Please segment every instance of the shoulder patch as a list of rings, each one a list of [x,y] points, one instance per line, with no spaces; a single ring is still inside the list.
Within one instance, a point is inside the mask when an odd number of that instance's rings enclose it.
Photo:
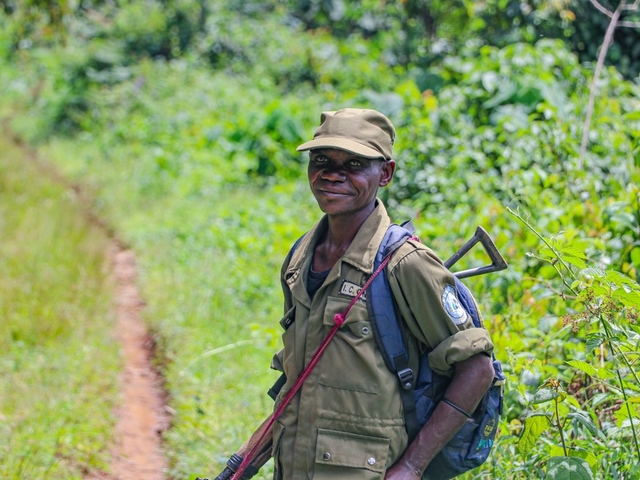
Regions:
[[[442,294],[442,301],[444,309],[454,322],[457,325],[461,325],[467,321],[467,312],[462,306],[457,296],[455,289],[452,285],[446,285]]]

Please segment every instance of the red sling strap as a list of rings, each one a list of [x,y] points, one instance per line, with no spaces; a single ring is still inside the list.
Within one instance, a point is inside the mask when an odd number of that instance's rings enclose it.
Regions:
[[[368,288],[376,277],[387,265],[393,252],[386,257],[346,308],[344,312],[334,315],[334,325],[331,330],[299,377],[294,385],[271,416],[267,424],[258,440],[248,454],[246,454],[240,465],[230,480],[240,480],[244,472],[255,456],[262,442],[271,431],[274,424],[293,397],[298,391],[314,369],[328,345],[338,330],[343,324],[347,315],[352,307]]]

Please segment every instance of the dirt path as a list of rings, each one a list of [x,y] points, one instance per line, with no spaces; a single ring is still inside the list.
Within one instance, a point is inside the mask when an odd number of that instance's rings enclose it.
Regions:
[[[15,136],[5,120],[0,126],[9,139],[25,152],[25,157],[34,163],[43,174],[73,191],[81,204],[86,205],[85,214],[89,222],[100,227],[111,240],[107,255],[115,286],[114,306],[116,311],[116,321],[113,333],[120,342],[124,368],[120,375],[120,400],[116,414],[117,420],[113,444],[110,449],[112,457],[109,475],[105,472],[90,472],[85,480],[164,480],[168,464],[162,454],[162,432],[170,426],[170,417],[166,401],[167,395],[163,387],[163,380],[153,365],[155,342],[141,316],[144,305],[136,285],[137,270],[135,256],[132,250],[124,246],[113,229],[91,210],[92,201],[80,186],[72,183],[58,172],[54,165],[40,158],[35,150]]]
[[[122,403],[117,413],[116,442],[112,451],[112,476],[119,480],[162,480],[167,466],[161,450],[161,433],[169,427],[169,418],[165,402],[165,394],[162,387],[162,380],[152,365],[154,343],[140,315],[144,305],[135,283],[137,270],[133,251],[119,247],[115,242],[109,254],[117,287],[116,292],[116,333],[122,346],[122,352],[125,365],[121,378]]]

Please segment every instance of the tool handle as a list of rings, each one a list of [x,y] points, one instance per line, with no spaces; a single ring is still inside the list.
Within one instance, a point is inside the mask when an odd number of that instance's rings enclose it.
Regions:
[[[509,266],[498,250],[493,241],[484,228],[478,226],[474,235],[455,253],[448,260],[444,262],[444,266],[449,270],[455,264],[478,243],[481,243],[492,263],[489,265],[474,268],[457,272],[453,274],[460,279],[494,272],[504,270]]]

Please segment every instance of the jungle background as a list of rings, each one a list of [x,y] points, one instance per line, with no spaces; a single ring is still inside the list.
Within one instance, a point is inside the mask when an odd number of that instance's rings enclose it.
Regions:
[[[109,286],[102,258],[105,240],[76,218],[75,210],[86,208],[106,222],[137,254],[146,320],[154,335],[157,367],[165,377],[172,426],[162,436],[171,478],[213,477],[273,407],[266,392],[278,375],[267,367],[280,345],[281,291],[277,272],[289,248],[320,216],[306,185],[305,159],[294,147],[311,137],[322,111],[350,106],[380,109],[396,124],[398,172],[391,186],[380,193],[397,222],[412,218],[422,240],[446,259],[482,224],[510,264],[509,270],[465,281],[477,297],[507,377],[503,416],[493,453],[487,463],[463,478],[640,479],[640,324],[640,4],[625,0],[483,0],[395,1],[383,0],[0,0],[0,371],[0,478],[88,478],[91,472],[108,471],[120,359],[110,328]],[[66,178],[89,193],[90,205],[79,205],[72,189],[61,187],[16,153],[15,138],[32,149]],[[487,262],[476,249],[464,260],[469,267]],[[270,464],[257,477],[270,478]]]

